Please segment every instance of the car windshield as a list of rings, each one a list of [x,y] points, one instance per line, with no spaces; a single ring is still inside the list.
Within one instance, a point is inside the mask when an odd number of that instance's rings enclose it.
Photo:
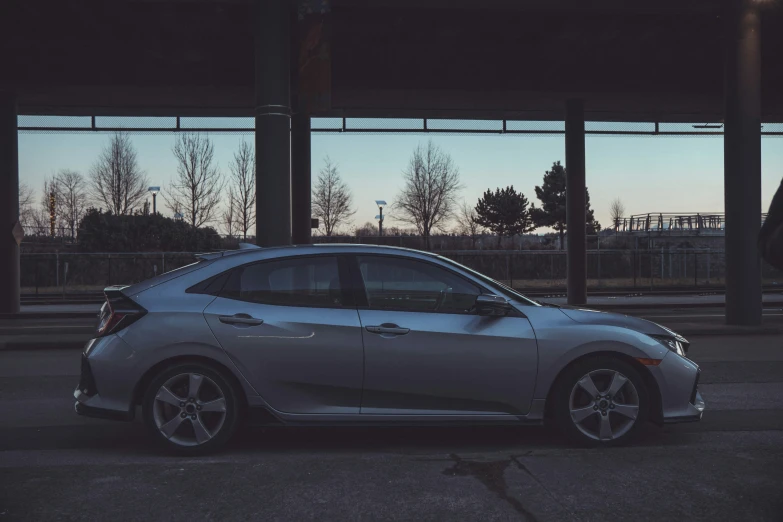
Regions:
[[[498,281],[488,277],[451,259],[442,256],[438,256],[439,259],[449,264],[457,267],[469,273],[479,279],[485,284],[501,294],[511,299],[522,302],[524,304],[534,306],[542,306],[542,304],[523,295],[512,288]]]

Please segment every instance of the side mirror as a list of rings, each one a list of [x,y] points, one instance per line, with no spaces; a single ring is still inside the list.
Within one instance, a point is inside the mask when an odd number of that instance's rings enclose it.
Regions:
[[[484,294],[477,297],[475,302],[475,306],[478,316],[490,316],[499,317],[508,315],[512,308],[511,306],[505,298],[495,295]]]

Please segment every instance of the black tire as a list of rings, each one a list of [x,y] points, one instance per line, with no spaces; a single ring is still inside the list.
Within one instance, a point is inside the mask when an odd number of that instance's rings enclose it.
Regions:
[[[196,361],[177,363],[167,367],[158,373],[150,382],[145,392],[142,403],[143,419],[153,438],[168,451],[184,455],[202,455],[216,451],[229,441],[235,432],[239,424],[242,409],[241,392],[237,387],[232,379],[221,371],[208,364]],[[213,390],[213,384],[225,400],[225,416],[221,422],[214,423],[219,426],[207,441],[196,445],[182,445],[166,437],[157,426],[155,404],[156,396],[163,385],[173,378],[190,374],[197,374],[207,378],[212,382],[202,381],[209,384],[207,390],[200,389],[199,393],[206,393]],[[178,428],[179,432],[193,429],[192,425]],[[158,416],[162,408],[177,409],[168,405],[159,405]],[[203,415],[215,415],[212,413],[203,412],[198,415],[200,423]],[[172,438],[179,438],[179,434]]]
[[[649,392],[641,375],[632,365],[616,357],[603,355],[583,359],[566,368],[554,384],[551,395],[552,405],[551,413],[555,426],[571,443],[586,447],[623,445],[632,440],[647,421],[650,403]],[[624,385],[620,393],[620,398],[614,397],[618,401],[624,400],[623,394],[635,397],[627,403],[638,402],[638,413],[629,428],[625,428],[630,419],[622,415],[618,416],[612,409],[596,410],[595,416],[590,416],[580,425],[588,432],[592,422],[596,423],[596,431],[600,429],[598,424],[605,410],[611,422],[617,421],[628,431],[617,430],[621,434],[615,438],[599,440],[592,438],[581,430],[571,416],[571,400],[572,392],[583,377],[594,371],[599,381],[602,375],[601,370],[618,372],[632,383],[633,389]],[[607,391],[603,386],[597,387],[599,392],[603,393]],[[600,402],[596,400],[592,408],[599,407]],[[576,394],[585,394],[580,387]],[[606,378],[610,379],[610,374],[606,373]],[[618,402],[617,409],[621,407]]]

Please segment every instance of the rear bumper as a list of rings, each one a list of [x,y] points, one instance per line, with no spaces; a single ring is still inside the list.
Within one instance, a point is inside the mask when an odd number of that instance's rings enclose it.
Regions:
[[[130,421],[134,419],[134,409],[122,409],[112,408],[100,394],[95,380],[90,362],[87,356],[82,354],[81,367],[79,384],[73,393],[75,400],[74,409],[77,414],[84,416],[111,420]]]
[[[81,395],[83,395],[79,389],[74,391],[74,396],[76,400],[74,405],[74,409],[76,413],[82,416],[109,420],[124,421],[132,421],[134,418],[134,413],[131,411],[122,411],[114,410],[87,405],[85,402],[80,402]]]

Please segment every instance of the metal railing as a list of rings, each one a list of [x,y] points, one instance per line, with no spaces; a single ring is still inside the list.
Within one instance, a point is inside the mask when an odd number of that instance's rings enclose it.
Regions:
[[[615,227],[616,232],[636,234],[679,235],[720,235],[725,233],[725,213],[649,213],[636,215],[616,220]],[[765,213],[760,216],[762,224],[766,218],[767,214]]]

